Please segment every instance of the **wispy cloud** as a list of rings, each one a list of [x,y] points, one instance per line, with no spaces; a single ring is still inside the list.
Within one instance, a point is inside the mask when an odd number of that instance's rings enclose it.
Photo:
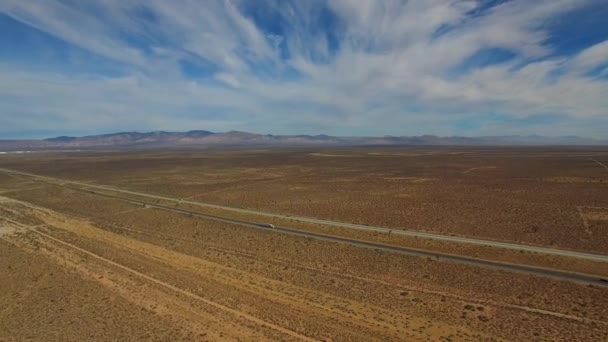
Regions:
[[[0,135],[18,132],[97,132],[127,129],[239,129],[278,133],[387,134],[497,134],[501,127],[507,133],[574,134],[599,136],[608,130],[608,29],[586,33],[594,38],[575,50],[562,50],[554,28],[565,20],[584,22],[584,18],[568,16],[573,10],[588,16],[607,12],[608,4],[598,0],[480,1],[456,0],[326,0],[294,1],[260,0],[161,1],[112,0],[93,2],[58,0],[34,1],[3,0],[0,4],[1,19],[10,28],[20,25],[45,34],[47,38],[32,43],[20,52],[28,57],[25,63],[14,56],[0,58]],[[59,49],[55,41],[65,42],[73,51],[86,51],[93,59],[67,57],[59,63],[45,64],[44,56],[37,57],[37,51]],[[99,64],[114,66],[119,73],[110,73]],[[3,49],[17,49],[9,43],[1,43]],[[549,120],[534,121],[535,117],[555,117]]]

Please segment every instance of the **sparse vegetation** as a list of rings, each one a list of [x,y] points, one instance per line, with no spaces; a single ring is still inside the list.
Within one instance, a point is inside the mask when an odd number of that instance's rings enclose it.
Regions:
[[[0,302],[8,309],[0,312],[0,330],[9,336],[39,339],[43,336],[105,340],[110,339],[260,339],[283,340],[304,336],[315,339],[352,340],[417,340],[528,340],[532,339],[601,340],[608,339],[608,296],[605,287],[588,286],[424,258],[394,254],[309,238],[303,238],[158,210],[57,187],[45,186],[0,173],[0,226],[13,229],[0,240]],[[464,150],[454,158],[453,151],[416,150],[416,154],[393,158],[363,148],[344,151],[323,151],[318,153],[352,155],[340,161],[312,156],[310,151],[235,151],[56,154],[2,158],[0,166],[53,176],[179,197],[285,213],[533,243],[547,245],[552,237],[558,246],[603,252],[607,232],[603,209],[608,201],[598,183],[559,183],[538,181],[560,164],[560,173],[600,177],[605,170],[580,162],[575,152],[526,150],[514,152]],[[450,245],[434,245],[423,239],[401,240],[396,236],[352,233],[352,237],[488,257],[494,252],[478,248],[469,252]],[[302,225],[297,228],[336,233],[321,225]],[[496,166],[462,174],[480,163]],[[98,322],[76,327],[70,323],[77,319]],[[530,256],[516,254],[511,260],[520,261]],[[581,216],[585,218],[592,236],[587,235]],[[31,324],[23,325],[23,317],[31,317]],[[416,182],[414,177],[433,181]],[[516,159],[526,158],[526,165]]]

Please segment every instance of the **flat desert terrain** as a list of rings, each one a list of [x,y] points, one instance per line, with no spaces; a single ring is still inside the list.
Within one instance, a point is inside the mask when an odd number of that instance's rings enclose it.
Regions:
[[[608,148],[362,148],[317,149],[48,152],[0,155],[0,341],[163,340],[273,340],[368,341],[373,340],[442,341],[560,340],[567,341],[608,341],[608,235]],[[339,223],[359,224],[372,230],[349,227]]]

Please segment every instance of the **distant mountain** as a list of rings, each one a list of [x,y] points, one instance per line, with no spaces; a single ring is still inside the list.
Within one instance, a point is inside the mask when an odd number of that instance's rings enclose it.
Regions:
[[[125,132],[78,137],[61,136],[42,140],[0,140],[0,151],[57,149],[152,148],[195,147],[240,146],[266,146],[270,147],[307,146],[359,146],[363,145],[376,146],[465,145],[479,146],[483,145],[512,146],[530,145],[534,146],[549,145],[608,145],[608,140],[599,140],[570,136],[559,137],[527,136],[443,137],[431,135],[414,136],[354,137],[343,137],[323,135],[280,135],[260,134],[237,131],[218,133],[201,130],[193,130],[186,132],[171,132],[159,131],[143,133],[137,132]]]
[[[53,138],[45,139],[45,141],[60,143],[67,143],[79,138],[76,137],[60,136]]]

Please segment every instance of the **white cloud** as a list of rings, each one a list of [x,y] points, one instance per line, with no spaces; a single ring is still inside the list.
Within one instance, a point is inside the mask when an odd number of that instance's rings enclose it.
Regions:
[[[90,52],[114,60],[130,71],[119,77],[74,75],[68,71],[40,72],[40,67],[15,69],[10,60],[0,64],[1,113],[21,113],[17,116],[0,115],[0,127],[40,129],[47,126],[45,116],[74,128],[95,125],[101,130],[123,126],[135,129],[160,127],[226,129],[252,129],[262,132],[290,133],[306,127],[326,127],[325,132],[373,132],[377,134],[449,133],[450,124],[459,120],[483,120],[484,113],[497,113],[514,119],[551,114],[570,120],[608,120],[608,83],[605,79],[588,77],[585,73],[608,62],[608,44],[604,41],[571,56],[552,57],[552,47],[545,44],[550,33],[545,26],[549,19],[590,3],[594,0],[568,0],[510,1],[471,17],[470,12],[479,8],[481,2],[465,0],[332,0],[288,1],[262,0],[256,3],[266,17],[280,18],[286,26],[278,32],[259,26],[244,8],[252,3],[237,0],[181,1],[110,0],[94,3],[51,0],[41,1],[4,0],[0,5],[0,11],[13,18]],[[478,52],[490,49],[508,50],[517,57],[505,63],[459,70],[459,65]],[[205,66],[208,70],[193,76],[180,71],[180,61]],[[336,17],[331,37],[326,33],[327,18],[320,20],[323,7]],[[432,129],[430,122],[437,122],[437,131],[418,132],[414,124]],[[300,75],[292,76],[294,68]]]
[[[218,73],[214,75],[215,79],[224,83],[234,88],[240,88],[241,84],[238,80],[233,74],[227,73]]]
[[[608,64],[608,40],[602,42],[592,46],[584,50],[577,55],[573,60],[574,67],[585,70],[600,66],[604,64]]]
[[[0,11],[13,18],[68,42],[105,57],[136,65],[143,65],[146,61],[145,57],[138,51],[115,39],[111,27],[115,22],[111,21],[104,21],[115,17],[103,15],[108,7],[102,6],[98,8],[72,7],[60,1],[35,1],[4,0],[0,5]]]

